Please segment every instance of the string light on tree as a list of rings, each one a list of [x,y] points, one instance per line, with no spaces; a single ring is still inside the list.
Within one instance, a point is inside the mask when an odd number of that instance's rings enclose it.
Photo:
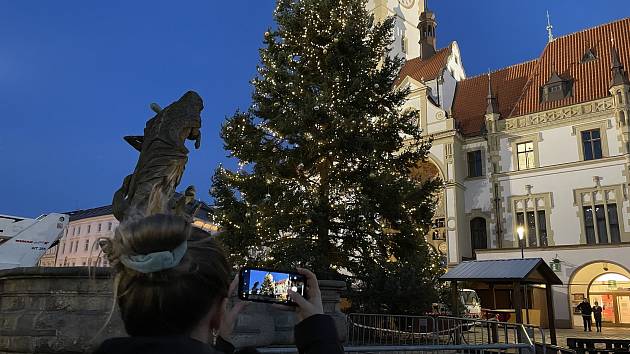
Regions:
[[[416,125],[418,113],[412,110],[401,111],[409,90],[391,89],[403,61],[383,55],[392,44],[393,19],[374,24],[363,0],[278,0],[274,14],[277,26],[265,33],[257,76],[253,81],[252,108],[246,112],[237,112],[224,123],[221,134],[229,154],[240,161],[238,170],[218,169],[213,177],[212,195],[216,202],[216,213],[222,221],[222,238],[234,263],[291,268],[299,264],[314,269],[320,278],[353,274],[353,304],[362,304],[364,310],[381,311],[383,303],[397,313],[422,313],[431,302],[437,301],[434,283],[440,273],[437,259],[424,239],[432,220],[434,191],[442,185],[436,181],[419,184],[409,176],[409,167],[425,159],[430,146],[423,139]]]

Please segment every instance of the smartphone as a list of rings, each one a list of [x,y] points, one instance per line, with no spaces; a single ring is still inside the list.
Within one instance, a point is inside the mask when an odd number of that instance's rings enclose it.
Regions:
[[[239,298],[246,301],[272,303],[295,306],[296,305],[290,298],[288,292],[290,289],[305,297],[306,278],[302,275],[296,272],[289,272],[263,268],[246,267],[240,270],[239,279]]]

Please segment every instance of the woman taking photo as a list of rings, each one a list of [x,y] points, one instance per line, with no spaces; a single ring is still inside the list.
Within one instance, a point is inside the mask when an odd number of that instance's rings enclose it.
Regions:
[[[227,340],[231,334],[240,311],[245,307],[246,303],[238,302],[231,310],[227,310],[228,295],[233,295],[239,280],[229,281],[230,267],[220,246],[208,233],[193,227],[181,217],[158,214],[118,227],[112,240],[103,240],[102,247],[115,271],[114,292],[126,331],[130,337],[108,339],[96,350],[96,354],[156,353],[219,354],[239,353]],[[289,293],[292,299],[297,305],[296,312],[300,322],[295,327],[295,341],[300,353],[310,354],[329,353],[343,353],[332,318],[323,314],[321,295],[316,276],[308,270],[298,269],[307,279],[307,299],[294,292]],[[242,352],[256,353],[250,349]]]

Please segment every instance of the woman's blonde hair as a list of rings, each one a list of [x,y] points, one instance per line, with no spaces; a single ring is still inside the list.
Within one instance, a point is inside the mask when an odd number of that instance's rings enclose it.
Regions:
[[[219,304],[227,296],[230,270],[223,249],[208,233],[194,227],[182,217],[172,215],[156,214],[119,227],[110,241],[106,241],[102,246],[115,272],[114,290],[127,333],[132,336],[184,335],[190,333],[215,305]],[[172,251],[187,241],[187,250],[179,264],[171,268],[149,273],[143,273],[125,266],[121,261],[121,257],[139,256],[164,251]]]

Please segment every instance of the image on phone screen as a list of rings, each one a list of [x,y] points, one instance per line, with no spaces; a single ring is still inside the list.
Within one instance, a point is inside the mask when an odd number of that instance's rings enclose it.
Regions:
[[[285,304],[292,304],[288,291],[292,290],[304,296],[305,280],[304,276],[296,273],[282,272],[270,270],[251,268],[244,268],[241,272],[240,298],[245,300],[252,301]]]

